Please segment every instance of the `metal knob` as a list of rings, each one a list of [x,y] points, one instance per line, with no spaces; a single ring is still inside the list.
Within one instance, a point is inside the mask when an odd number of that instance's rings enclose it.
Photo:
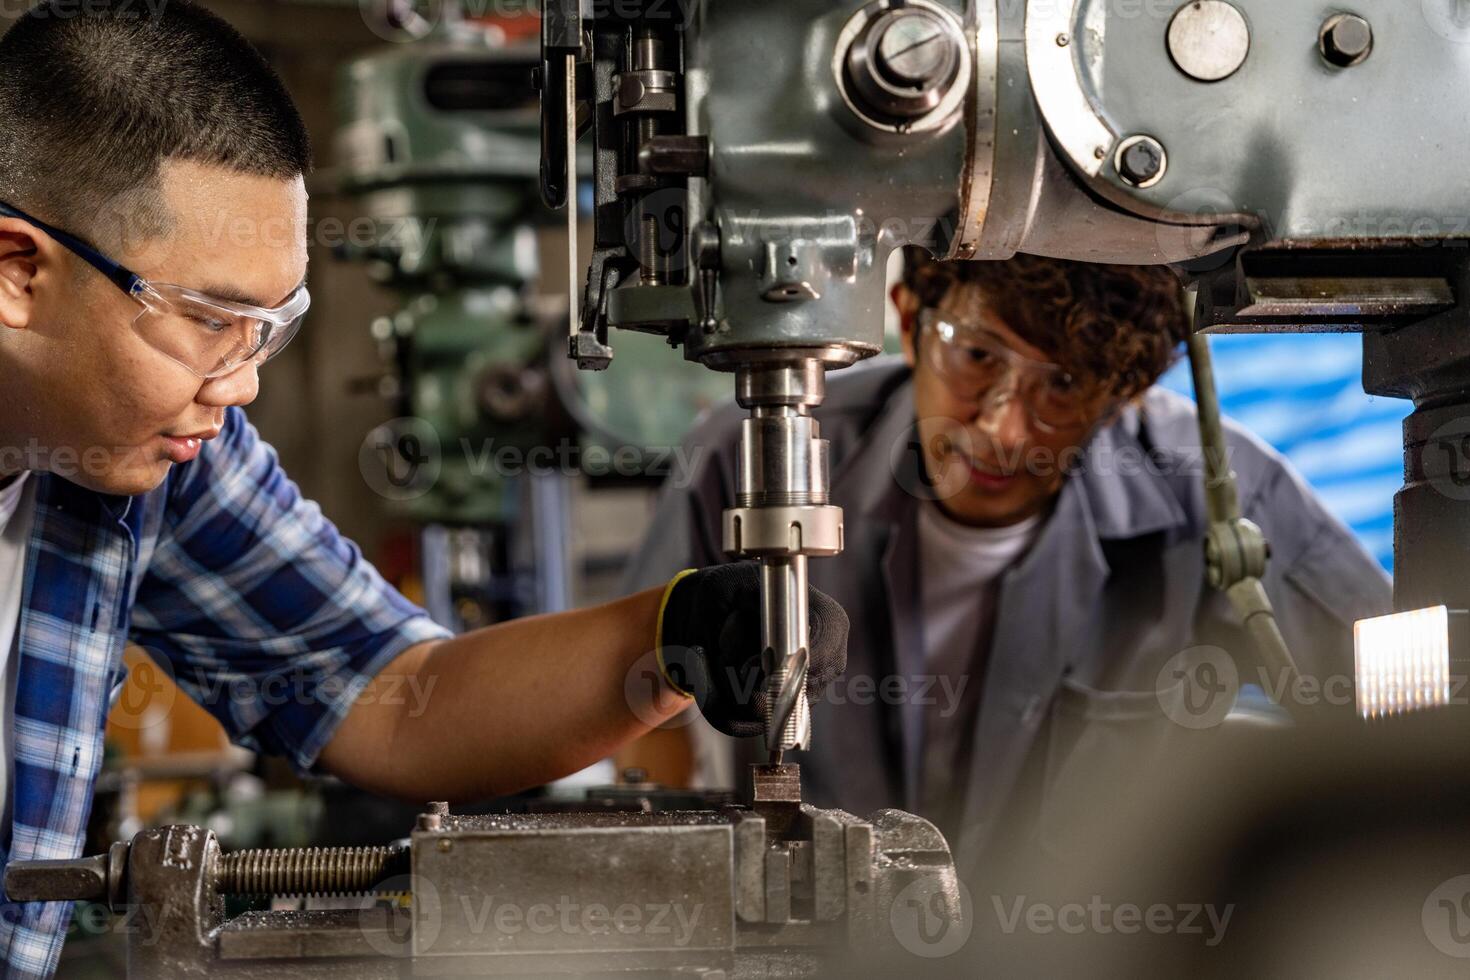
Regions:
[[[864,110],[875,117],[897,121],[916,119],[937,108],[958,78],[964,56],[964,40],[949,20],[921,6],[896,6],[875,17],[849,47],[846,58],[847,72],[853,95]]]

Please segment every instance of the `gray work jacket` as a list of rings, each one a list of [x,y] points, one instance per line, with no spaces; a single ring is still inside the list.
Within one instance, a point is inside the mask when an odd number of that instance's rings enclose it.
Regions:
[[[1143,704],[1159,714],[1159,677],[1179,653],[1209,643],[1228,652],[1242,684],[1258,683],[1255,653],[1224,596],[1206,586],[1202,542],[1206,526],[1197,422],[1192,402],[1157,387],[1090,439],[1082,463],[1067,479],[1034,546],[999,582],[995,624],[978,694],[968,771],[954,773],[960,851],[974,856],[993,834],[1032,754],[1062,709],[1085,720],[1124,717]],[[920,812],[925,699],[920,689],[934,680],[925,673],[916,520],[923,486],[909,371],[898,359],[884,358],[830,375],[828,397],[816,414],[831,445],[832,499],[845,510],[845,554],[811,561],[811,583],[839,600],[851,619],[846,698],[820,698],[813,708],[813,748],[799,755],[807,801],[864,815],[884,806]],[[1389,578],[1278,454],[1236,426],[1226,431],[1243,514],[1263,528],[1273,550],[1265,585],[1300,670],[1326,689],[1302,687],[1300,698],[1351,700],[1352,626],[1356,619],[1392,611]],[[740,411],[732,405],[710,414],[688,441],[704,450],[697,465],[664,488],[647,540],[628,571],[629,587],[651,587],[684,568],[721,563],[721,513],[733,500]],[[872,679],[862,690],[878,696],[857,697],[853,677]]]

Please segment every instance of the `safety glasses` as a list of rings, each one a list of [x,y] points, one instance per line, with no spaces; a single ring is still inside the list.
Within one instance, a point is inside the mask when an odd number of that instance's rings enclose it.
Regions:
[[[922,346],[933,370],[957,399],[977,406],[984,418],[1014,398],[1019,398],[1027,409],[1032,423],[1040,431],[1051,433],[1073,431],[1084,427],[1093,419],[1097,398],[1059,365],[1028,358],[1013,349],[997,333],[981,325],[961,322],[934,309],[923,309],[919,317],[921,329],[929,329],[934,340]]]
[[[35,218],[1,201],[0,214],[22,220],[38,228],[91,265],[141,306],[131,326],[144,341],[204,380],[223,376],[252,361],[261,364],[278,354],[297,333],[310,305],[310,294],[303,283],[278,308],[261,308],[220,298],[182,286],[148,281],[110,259],[83,240]]]

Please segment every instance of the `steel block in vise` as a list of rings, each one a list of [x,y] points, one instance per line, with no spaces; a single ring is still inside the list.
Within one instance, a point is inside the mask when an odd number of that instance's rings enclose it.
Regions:
[[[188,825],[151,829],[99,856],[71,861],[16,861],[5,870],[8,895],[18,901],[97,901],[135,917],[137,928],[128,929],[128,976],[151,979],[175,976],[396,978],[405,975],[578,975],[616,970],[659,974],[725,972],[806,976],[905,953],[899,923],[904,897],[920,886],[956,919],[963,913],[950,849],[933,825],[917,817],[886,809],[867,819],[802,803],[796,766],[761,767],[751,805],[660,812],[606,811],[456,816],[439,806],[419,819],[408,847],[319,848],[222,852],[212,832]],[[225,896],[373,895],[392,898],[345,909],[261,910],[226,916]]]

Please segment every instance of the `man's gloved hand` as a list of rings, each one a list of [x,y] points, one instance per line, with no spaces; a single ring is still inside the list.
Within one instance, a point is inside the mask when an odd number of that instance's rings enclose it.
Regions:
[[[660,612],[657,637],[659,665],[667,682],[695,700],[714,728],[732,736],[743,737],[763,734],[767,694],[762,658],[759,565],[752,560],[682,572],[669,583]],[[849,620],[838,602],[813,587],[809,592],[809,664],[807,685],[810,696],[815,697],[846,668]]]

